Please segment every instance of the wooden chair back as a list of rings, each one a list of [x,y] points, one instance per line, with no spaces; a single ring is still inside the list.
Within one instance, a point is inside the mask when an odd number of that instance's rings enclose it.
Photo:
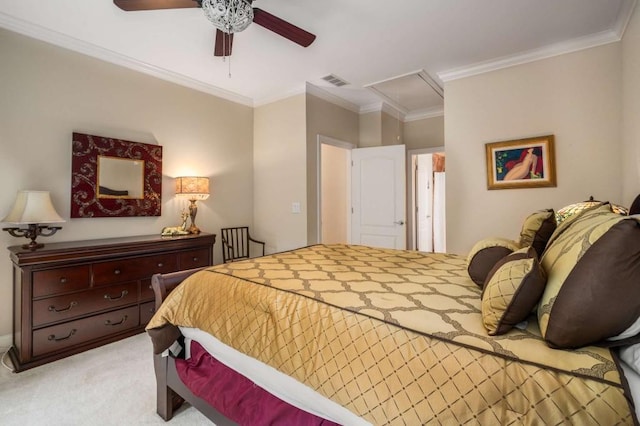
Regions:
[[[265,243],[251,237],[249,231],[249,227],[243,227],[221,228],[222,244],[222,255],[224,263],[251,258],[251,244],[260,246],[262,256],[264,256],[264,251]]]

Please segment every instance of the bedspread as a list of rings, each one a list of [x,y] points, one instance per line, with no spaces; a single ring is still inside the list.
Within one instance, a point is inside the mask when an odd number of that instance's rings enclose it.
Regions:
[[[621,374],[608,348],[588,347],[570,351],[551,349],[542,341],[534,316],[523,329],[515,329],[502,336],[488,336],[481,322],[480,290],[469,278],[464,257],[344,245],[318,245],[237,263],[219,265],[193,275],[171,293],[147,327],[157,350],[162,350],[162,335],[175,333],[174,326],[200,327],[221,341],[293,377],[375,424],[477,423],[486,424],[632,424],[634,420],[630,403],[625,394]]]

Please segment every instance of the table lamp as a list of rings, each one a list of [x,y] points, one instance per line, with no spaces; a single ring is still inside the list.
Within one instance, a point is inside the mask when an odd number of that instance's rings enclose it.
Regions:
[[[186,198],[190,201],[189,210],[189,214],[191,222],[191,226],[187,230],[192,234],[197,234],[201,232],[195,224],[195,220],[197,212],[196,200],[206,200],[209,196],[209,177],[176,177],[176,197]]]
[[[45,245],[41,243],[36,243],[36,238],[41,235],[44,236],[50,236],[54,234],[63,227],[57,226],[51,226],[48,224],[65,222],[56,211],[51,201],[50,194],[48,191],[40,191],[24,190],[18,192],[17,196],[12,208],[9,213],[1,222],[13,224],[19,226],[1,228],[15,237],[24,237],[29,238],[31,242],[22,246],[23,248],[34,250]]]

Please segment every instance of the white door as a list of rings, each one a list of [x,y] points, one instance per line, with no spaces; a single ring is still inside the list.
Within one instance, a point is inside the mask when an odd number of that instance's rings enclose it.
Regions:
[[[433,252],[433,219],[432,215],[433,209],[432,203],[433,197],[433,186],[432,182],[433,170],[433,154],[421,154],[416,157],[416,193],[416,212],[417,234],[417,250],[428,252]]]
[[[381,147],[362,148],[352,150],[352,234],[351,243],[385,248],[406,249],[405,187],[406,168],[405,145],[394,145]]]

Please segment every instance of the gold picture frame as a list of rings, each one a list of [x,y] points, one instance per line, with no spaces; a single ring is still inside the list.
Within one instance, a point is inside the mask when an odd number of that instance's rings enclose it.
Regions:
[[[485,144],[487,169],[487,186],[488,190],[501,189],[551,187],[557,187],[555,167],[554,134],[516,140],[489,143]]]

